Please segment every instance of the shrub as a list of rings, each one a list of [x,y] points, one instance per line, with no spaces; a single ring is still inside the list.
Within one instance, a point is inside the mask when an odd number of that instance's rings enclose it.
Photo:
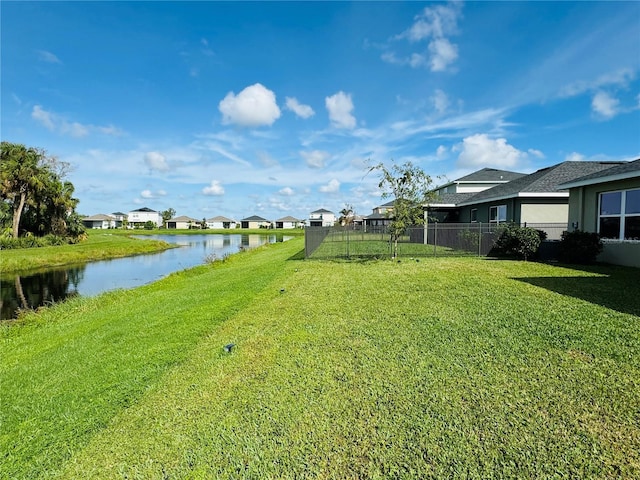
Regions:
[[[564,231],[561,237],[558,257],[560,261],[567,263],[589,264],[595,262],[598,255],[603,249],[603,245],[599,235],[593,232],[585,232],[580,230],[576,230],[571,232]]]
[[[512,256],[526,260],[537,253],[539,247],[542,240],[539,231],[529,227],[521,227],[515,224],[508,224],[503,227],[500,235],[496,241],[495,247],[498,252],[505,255]]]

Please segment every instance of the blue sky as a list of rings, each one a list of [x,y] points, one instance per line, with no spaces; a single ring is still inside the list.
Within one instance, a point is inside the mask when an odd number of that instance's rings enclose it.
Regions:
[[[39,147],[73,166],[68,178],[75,184],[80,214],[124,212],[145,206],[159,211],[169,208],[198,219],[224,215],[238,220],[256,214],[271,220],[290,215],[303,219],[319,207],[338,212],[348,203],[364,216],[382,202],[375,173],[367,174],[367,164],[411,161],[433,177],[435,186],[486,166],[528,172],[567,160],[628,160],[640,157],[640,2],[471,2],[467,3],[377,2],[280,2],[276,3],[212,2],[1,2],[1,139]]]

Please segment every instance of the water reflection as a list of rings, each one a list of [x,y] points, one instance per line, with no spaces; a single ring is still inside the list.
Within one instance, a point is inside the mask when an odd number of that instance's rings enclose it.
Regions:
[[[92,262],[84,265],[65,268],[59,268],[36,273],[1,275],[0,280],[0,320],[15,318],[19,309],[27,309],[58,302],[75,295],[93,295],[119,288],[131,288],[155,281],[173,272],[202,264],[213,258],[219,259],[243,249],[253,248],[268,243],[282,242],[293,237],[278,234],[263,235],[251,234],[212,234],[208,235],[160,235],[139,237],[160,239],[181,246],[156,254],[150,254],[105,261]]]

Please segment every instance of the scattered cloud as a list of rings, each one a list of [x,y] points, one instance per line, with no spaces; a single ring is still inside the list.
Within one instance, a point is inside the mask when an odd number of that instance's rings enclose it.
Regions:
[[[487,167],[489,166],[501,168],[512,168],[518,165],[528,157],[527,153],[519,150],[511,145],[508,144],[505,138],[492,139],[485,134],[477,134],[464,138],[462,143],[454,147],[455,151],[459,151],[458,163],[458,167],[463,168]]]
[[[399,57],[395,51],[389,50],[383,53],[381,57],[384,62],[400,65],[408,65],[414,68],[428,66],[432,72],[446,71],[458,58],[458,46],[447,38],[458,33],[457,23],[461,16],[461,3],[453,2],[448,4],[441,4],[427,7],[415,17],[413,25],[400,34],[393,37],[392,41],[407,40],[410,45],[419,43],[428,42],[426,51],[413,52]]]
[[[254,85],[247,87],[237,95],[230,91],[219,104],[219,111],[223,114],[223,124],[233,124],[245,127],[251,127],[270,126],[282,115],[276,101],[276,96],[274,92],[266,88],[258,82]]]
[[[437,148],[436,153],[436,155],[438,159],[445,159],[448,155],[449,151],[446,146],[441,145]]]
[[[585,156],[581,154],[576,152],[572,152],[565,157],[565,161],[583,161],[585,160]]]
[[[163,190],[159,190],[156,192],[152,192],[151,190],[145,189],[147,190],[143,190],[140,194],[141,198],[146,199],[153,199],[158,198],[164,196],[166,196],[167,192]]]
[[[588,92],[596,91],[604,87],[627,87],[635,78],[635,73],[632,69],[624,68],[600,76],[594,80],[590,81],[578,81],[570,84],[561,89],[560,94],[561,97],[569,97],[579,95]]]
[[[593,97],[591,105],[592,109],[597,115],[606,120],[613,118],[619,111],[619,100],[608,93],[603,91],[598,91]]]
[[[42,50],[38,50],[37,52],[39,60],[47,63],[58,64],[62,64],[62,63],[58,57],[54,54],[48,51]]]
[[[203,188],[202,191],[203,194],[209,196],[222,196],[225,192],[224,188],[219,181],[213,180],[209,186]]]
[[[144,161],[148,168],[152,171],[166,172],[170,170],[170,167],[164,155],[158,152],[153,151],[147,152],[144,156]]]
[[[106,126],[99,126],[88,124],[82,124],[78,122],[73,122],[69,121],[55,113],[44,109],[39,105],[35,105],[32,110],[31,117],[50,131],[65,135],[69,135],[76,138],[84,137],[93,132],[99,133],[107,135],[118,136],[123,134],[122,130],[112,125]]]
[[[354,106],[350,95],[341,91],[329,97],[325,97],[325,102],[332,125],[337,128],[353,129],[356,125],[356,120],[352,113]]]
[[[314,110],[310,106],[306,105],[300,104],[296,98],[286,97],[286,105],[287,109],[294,112],[297,116],[305,119],[309,118],[315,114]]]
[[[450,103],[448,97],[444,91],[437,89],[434,93],[433,97],[431,97],[432,102],[435,109],[439,114],[445,113],[448,108]]]
[[[340,182],[336,179],[332,179],[327,184],[320,187],[319,188],[319,192],[324,193],[335,193],[339,191],[340,186]]]
[[[294,190],[289,187],[285,187],[278,191],[279,195],[286,196],[292,196],[295,194]]]
[[[326,160],[331,156],[328,152],[318,150],[308,151],[301,151],[300,154],[304,159],[307,165],[311,168],[324,168]]]
[[[539,150],[535,149],[528,149],[528,154],[541,159],[545,158],[545,156],[543,152]]]

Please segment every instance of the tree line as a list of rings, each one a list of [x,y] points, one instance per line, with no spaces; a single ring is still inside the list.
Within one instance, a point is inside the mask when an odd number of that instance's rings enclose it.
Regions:
[[[74,185],[65,178],[70,168],[69,164],[47,154],[43,149],[2,141],[0,147],[0,221],[1,235],[16,238],[27,236],[43,237],[49,235],[78,239],[85,231],[80,217],[75,210],[79,202],[74,196]]]

